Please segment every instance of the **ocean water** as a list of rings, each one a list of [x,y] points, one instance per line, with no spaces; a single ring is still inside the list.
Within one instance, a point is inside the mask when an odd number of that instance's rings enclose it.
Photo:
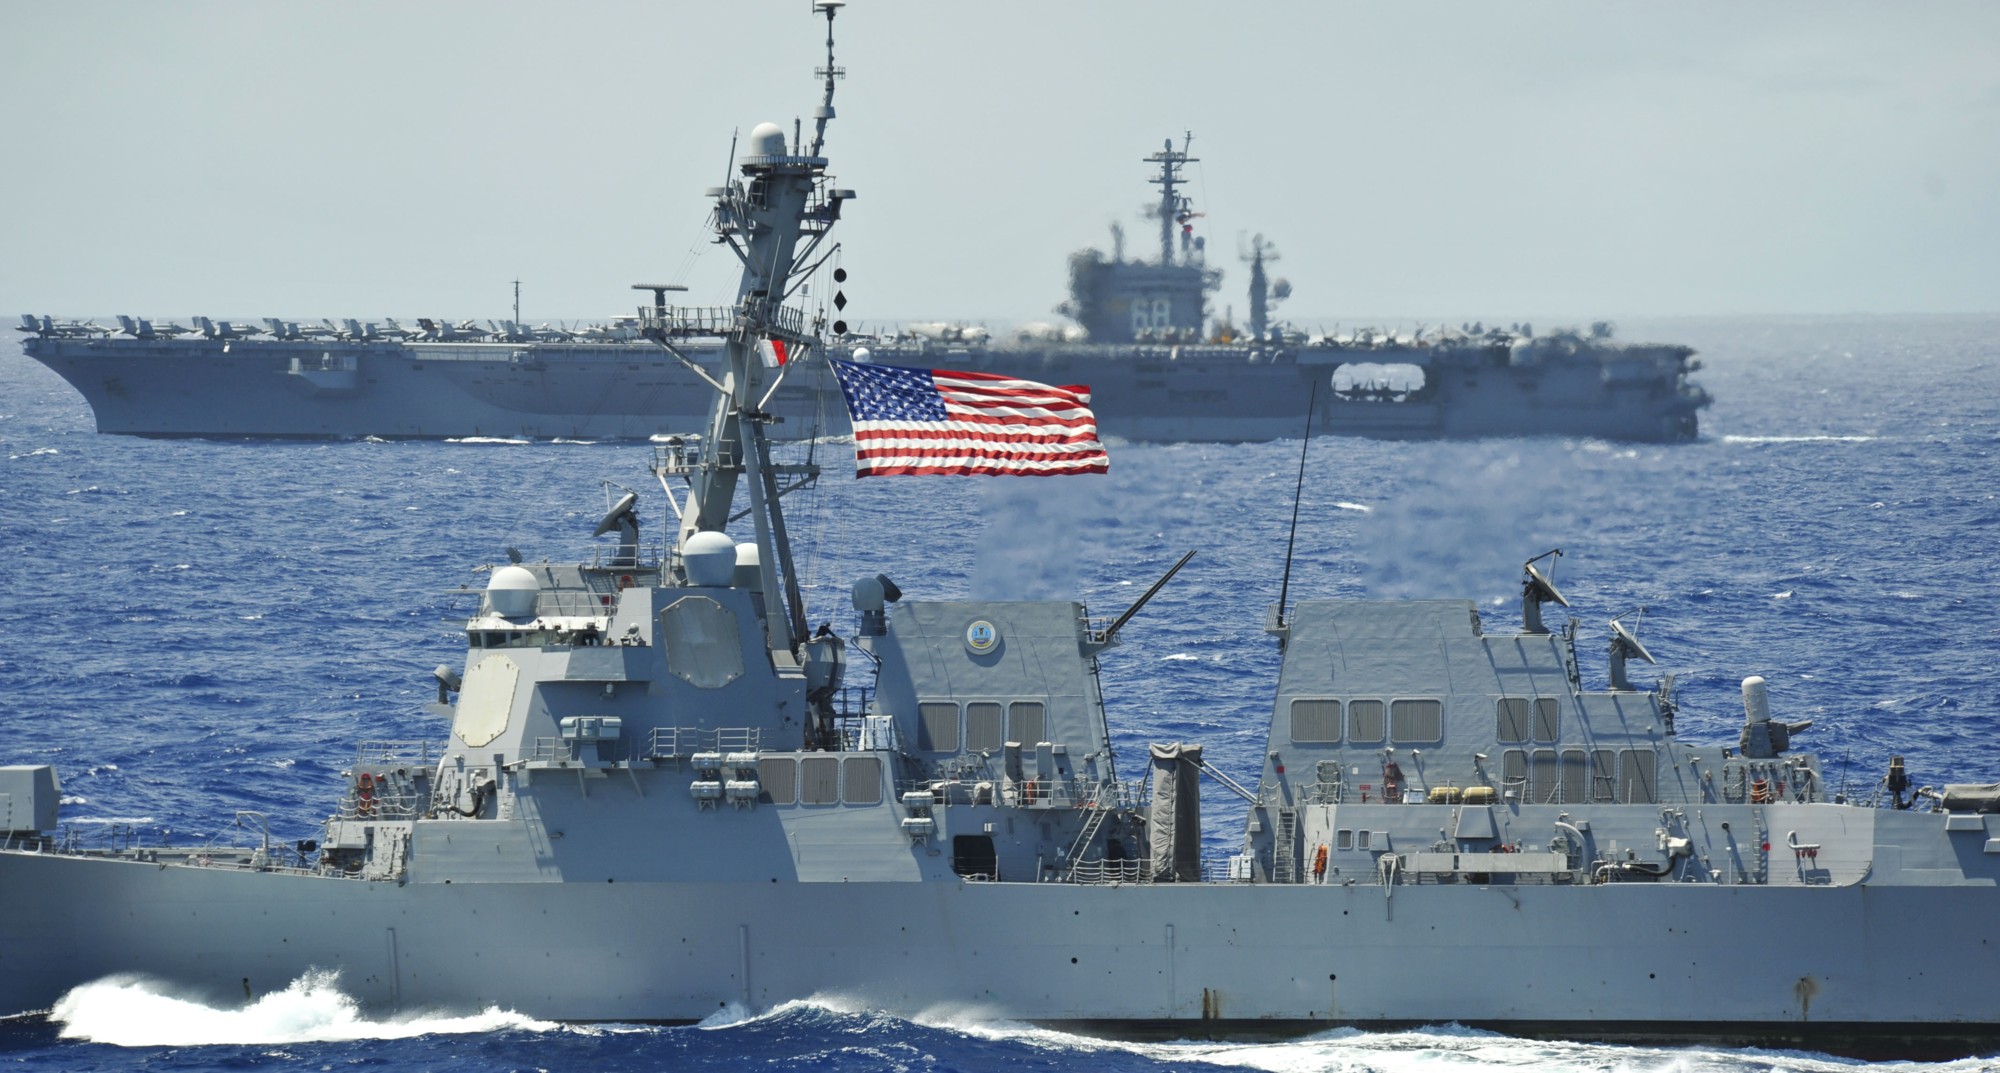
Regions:
[[[2000,317],[1682,320],[1625,325],[1625,336],[1686,341],[1701,349],[1715,402],[1694,445],[1648,446],[1553,438],[1399,444],[1322,437],[1309,445],[1291,596],[1472,597],[1492,623],[1516,623],[1519,563],[1560,546],[1555,578],[1575,605],[1587,686],[1604,684],[1605,618],[1623,612],[1661,663],[1633,676],[1676,675],[1684,739],[1734,741],[1742,676],[1764,674],[1779,718],[1815,722],[1797,744],[1820,754],[1831,779],[1865,794],[1898,754],[1919,783],[2000,781],[2000,465]],[[86,405],[61,381],[8,346],[0,356],[0,763],[54,763],[63,782],[65,821],[94,839],[195,843],[314,838],[359,739],[442,739],[445,729],[424,712],[435,664],[462,662],[457,623],[488,565],[516,546],[530,559],[585,557],[610,482],[638,489],[650,525],[666,512],[641,444],[155,441],[94,434]],[[1278,658],[1261,625],[1279,590],[1300,442],[1243,445],[1112,445],[1112,473],[1096,479],[853,479],[844,446],[823,447],[827,478],[787,501],[813,618],[852,632],[846,592],[855,578],[886,572],[912,597],[1069,597],[1115,615],[1187,548],[1200,552],[1103,657],[1107,712],[1135,771],[1147,741],[1201,740],[1217,766],[1254,780]],[[389,1022],[356,1012],[333,979],[313,978],[243,1008],[205,1008],[128,980],[75,991],[51,1021],[0,1026],[0,1060],[37,1070],[1045,1069],[1445,1070],[1479,1068],[1730,1071],[1849,1069],[1847,1060],[1776,1052],[1534,1043],[1445,1026],[1405,1034],[1338,1032],[1278,1045],[1117,1044],[951,1015],[894,1019],[830,996],[681,1029],[560,1026],[501,1009]],[[1207,795],[1207,854],[1226,855],[1240,838],[1242,811],[1226,794]],[[1991,1061],[1892,1068],[1986,1069]]]

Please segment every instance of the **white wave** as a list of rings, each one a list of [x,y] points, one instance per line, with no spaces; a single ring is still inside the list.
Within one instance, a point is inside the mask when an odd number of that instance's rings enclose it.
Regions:
[[[600,441],[580,439],[573,439],[558,437],[549,442],[557,444],[582,445],[595,445]]]
[[[392,442],[384,438],[373,435],[368,435],[361,438],[361,442],[367,443],[382,444]]]
[[[530,445],[534,441],[523,438],[488,437],[465,437],[461,438],[447,438],[445,442],[455,444],[488,444],[511,445]]]
[[[44,447],[22,454],[9,455],[9,461],[40,456],[51,456],[60,454],[59,449]]]
[[[1723,443],[1734,444],[1805,443],[1825,442],[1830,443],[1863,443],[1876,441],[1880,437],[1867,435],[1840,435],[1822,434],[1818,435],[1725,435],[1720,438]]]
[[[313,971],[293,981],[284,991],[269,993],[240,1008],[221,1007],[171,995],[162,985],[131,977],[114,977],[77,987],[58,1000],[50,1014],[64,1037],[127,1047],[289,1044],[293,1043],[407,1038],[424,1035],[492,1032],[505,1030],[556,1031],[563,1027],[495,1008],[470,1016],[435,1014],[377,1020],[364,1017],[353,999],[338,989],[338,973]]]
[[[1169,1042],[1147,1043],[1097,1039],[1014,1022],[947,1019],[940,1021],[919,1016],[918,1021],[984,1039],[1016,1042],[1042,1050],[1079,1054],[1131,1053],[1177,1069],[1194,1063],[1285,1073],[1361,1070],[1379,1073],[1448,1073],[1519,1070],[1534,1073],[1853,1073],[1855,1062],[1806,1052],[1627,1045],[1527,1040],[1455,1025],[1430,1026],[1419,1030],[1388,1032],[1337,1029],[1291,1041],[1262,1043]],[[1925,1073],[1969,1073],[1991,1069],[1977,1059],[1943,1063],[1888,1063],[1871,1069],[1921,1070]]]
[[[1780,600],[1789,599],[1793,596],[1793,590],[1787,590],[1779,593],[1773,594],[1771,598]]]
[[[887,1013],[856,997],[834,994],[819,994],[756,1012],[732,1003],[696,1026],[705,1030],[732,1029],[775,1020],[790,1014],[819,1012],[868,1018],[876,1023],[867,1030],[894,1032],[896,1022],[912,1023],[978,1039],[1020,1045],[1059,1058],[1058,1065],[1079,1064],[1094,1055],[1131,1054],[1168,1067],[1221,1066],[1285,1073],[1362,1070],[1372,1073],[1471,1073],[1488,1070],[1562,1073],[1854,1073],[1856,1062],[1807,1052],[1689,1046],[1677,1047],[1528,1040],[1450,1023],[1394,1033],[1339,1028],[1289,1041],[1249,1043],[1196,1041],[1144,1042],[1085,1036],[1011,1019],[978,1004],[942,1004],[905,1017]],[[1916,1073],[1987,1073],[1991,1069],[1978,1059],[1939,1063],[1886,1063],[1868,1068]]]
[[[158,822],[156,817],[146,816],[109,816],[105,817],[64,817],[63,822],[76,825],[144,825]]]
[[[1160,658],[1166,661],[1198,661],[1200,657],[1189,653],[1173,653]]]
[[[729,1003],[696,1024],[695,1028],[707,1030],[735,1027],[761,1019],[741,1003]]]
[[[1367,505],[1357,503],[1342,501],[1337,501],[1334,505],[1337,509],[1365,513],[1371,513],[1374,509]]]

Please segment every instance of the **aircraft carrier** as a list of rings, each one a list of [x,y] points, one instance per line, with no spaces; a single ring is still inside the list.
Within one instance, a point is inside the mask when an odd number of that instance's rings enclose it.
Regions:
[[[1157,742],[1139,762],[1115,756],[1096,671],[1178,565],[1115,618],[1068,600],[926,600],[880,573],[855,580],[850,634],[809,627],[782,499],[817,476],[812,465],[775,461],[761,402],[784,374],[758,352],[815,345],[781,301],[791,269],[819,250],[852,193],[831,185],[823,138],[833,114],[833,4],[820,4],[829,26],[824,96],[808,138],[761,123],[716,203],[717,234],[743,261],[739,307],[718,338],[722,368],[702,432],[653,446],[650,469],[670,507],[657,540],[640,526],[636,491],[608,502],[585,561],[520,560],[494,566],[464,627],[466,662],[435,671],[443,742],[362,742],[318,839],[294,846],[85,848],[62,833],[57,775],[48,765],[0,768],[0,1013],[47,1009],[71,986],[132,973],[217,1000],[270,992],[313,969],[339,971],[342,989],[376,1011],[511,1009],[548,1019],[678,1022],[831,994],[899,1013],[943,1008],[1128,1034],[1247,1035],[1453,1022],[1522,1034],[1597,1039],[1691,1039],[1904,1056],[1988,1053],[2000,1042],[2000,994],[1987,985],[2000,941],[2000,785],[1914,788],[1898,762],[1865,800],[1835,791],[1758,676],[1743,679],[1743,727],[1734,741],[1683,741],[1671,676],[1644,685],[1627,672],[1655,658],[1621,621],[1608,624],[1609,688],[1584,689],[1576,620],[1549,622],[1544,608],[1566,605],[1548,552],[1523,563],[1518,626],[1468,601],[1279,600],[1261,624],[1282,652],[1260,776],[1247,786],[1206,765],[1199,744]],[[1248,801],[1242,837],[1224,861],[1201,858],[1200,779]],[[638,325],[675,351],[670,310]]]
[[[1695,440],[1710,395],[1689,377],[1700,365],[1688,346],[1617,342],[1610,322],[1537,334],[1529,324],[1370,328],[1311,333],[1271,317],[1292,288],[1266,271],[1278,252],[1261,234],[1247,240],[1241,253],[1249,272],[1246,326],[1213,314],[1210,297],[1221,285],[1181,173],[1192,157],[1192,134],[1147,156],[1159,194],[1151,213],[1159,227],[1158,259],[1127,258],[1122,229],[1114,225],[1112,250],[1083,249],[1070,258],[1070,297],[1057,308],[1073,325],[1037,325],[997,336],[976,325],[934,323],[869,338],[841,337],[832,342],[838,357],[1028,376],[1047,383],[1089,385],[1102,432],[1130,441],[1264,441],[1301,435],[1309,402],[1316,433],[1396,439],[1555,435],[1646,442]]]
[[[1688,346],[1616,342],[1609,324],[1538,334],[1523,324],[1306,332],[1270,317],[1290,286],[1266,275],[1276,249],[1260,235],[1247,243],[1249,321],[1242,330],[1209,308],[1222,274],[1210,265],[1181,176],[1192,137],[1153,154],[1160,240],[1158,260],[1127,259],[1119,232],[1109,254],[1090,248],[1071,256],[1067,326],[1037,325],[996,337],[977,325],[934,323],[866,335],[823,315],[834,356],[857,360],[1003,373],[1090,387],[1102,434],[1129,441],[1263,441],[1300,435],[1312,402],[1312,427],[1325,434],[1402,439],[1553,435],[1649,442],[1692,441],[1710,395],[1689,377],[1700,366]],[[679,360],[638,332],[640,319],[661,320],[670,286],[639,284],[654,300],[631,315],[576,329],[514,321],[308,322],[266,318],[252,325],[194,317],[189,326],[122,316],[114,326],[23,315],[24,351],[68,380],[90,403],[99,431],[154,436],[640,438],[702,420],[719,351],[691,346]],[[785,435],[846,431],[824,362],[808,357],[769,405],[792,422]],[[685,341],[707,337],[735,311],[677,308],[668,332]]]

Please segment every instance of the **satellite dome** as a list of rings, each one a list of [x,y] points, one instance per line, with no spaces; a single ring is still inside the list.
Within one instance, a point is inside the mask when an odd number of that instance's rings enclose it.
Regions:
[[[773,123],[765,122],[757,125],[752,131],[749,138],[748,155],[755,156],[783,156],[786,152],[786,139],[782,128]]]
[[[735,570],[737,553],[735,544],[724,532],[702,531],[690,535],[682,545],[681,558],[687,578],[693,585],[707,587],[721,587],[730,585]]]
[[[851,360],[857,363],[872,363],[872,353],[868,347],[858,347],[853,350],[851,354]]]
[[[736,587],[752,591],[761,592],[761,556],[758,546],[753,542],[745,542],[737,545],[734,571],[732,584]]]
[[[540,585],[536,575],[529,569],[515,564],[495,569],[486,588],[489,605],[494,613],[509,619],[532,617]]]

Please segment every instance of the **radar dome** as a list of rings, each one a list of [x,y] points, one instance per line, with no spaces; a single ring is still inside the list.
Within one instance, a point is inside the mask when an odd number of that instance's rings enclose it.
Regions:
[[[529,569],[515,564],[495,569],[486,588],[489,605],[494,613],[509,619],[532,617],[540,586],[536,575]]]
[[[736,587],[753,591],[761,592],[761,555],[757,545],[753,542],[744,542],[736,546],[735,566],[732,583]]]
[[[786,151],[786,141],[784,132],[778,125],[768,122],[757,124],[749,136],[748,153],[752,156],[783,156]]]
[[[682,545],[681,557],[686,576],[693,585],[707,587],[724,587],[731,583],[735,570],[737,553],[735,544],[724,532],[704,531],[690,535]]]

